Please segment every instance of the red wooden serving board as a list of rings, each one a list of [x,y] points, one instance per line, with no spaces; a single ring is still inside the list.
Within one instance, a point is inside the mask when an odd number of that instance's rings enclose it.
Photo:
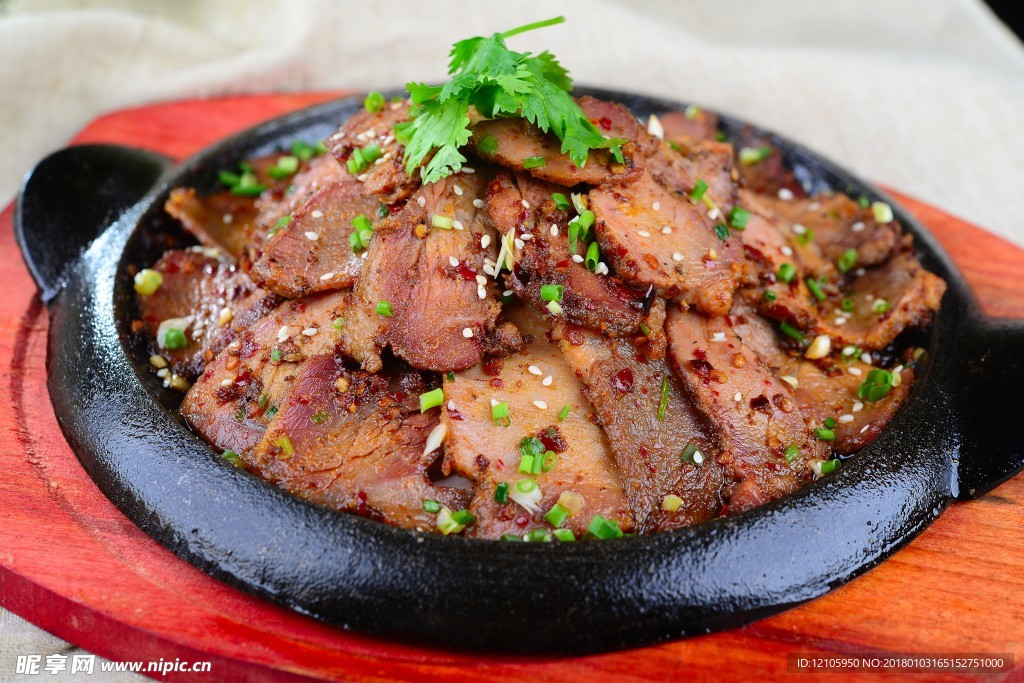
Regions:
[[[0,216],[0,273],[5,289],[0,301],[0,405],[6,413],[0,438],[0,604],[66,640],[111,659],[212,661],[212,674],[194,674],[197,680],[287,680],[306,677],[358,681],[431,680],[537,680],[640,681],[685,678],[724,680],[773,679],[787,676],[787,653],[888,653],[1014,653],[1017,665],[1009,677],[1024,680],[1024,476],[1018,476],[977,501],[953,505],[915,541],[863,577],[811,603],[736,630],[635,650],[578,658],[484,656],[398,644],[330,627],[227,587],[186,564],[139,531],[94,486],[59,433],[45,387],[46,314],[14,244],[10,206]],[[143,146],[179,159],[230,133],[291,110],[335,97],[336,93],[257,96],[171,103],[118,112],[93,121],[73,142],[104,142]],[[897,196],[943,243],[966,276],[988,314],[1024,318],[1024,250],[912,198]],[[947,680],[950,674],[918,674],[914,680]],[[808,519],[807,524],[828,524],[828,519]],[[187,680],[189,675],[170,675],[169,680]]]

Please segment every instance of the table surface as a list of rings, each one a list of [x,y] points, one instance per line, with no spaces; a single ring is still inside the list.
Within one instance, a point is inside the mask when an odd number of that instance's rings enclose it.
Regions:
[[[219,583],[172,555],[132,525],[92,484],[60,434],[45,389],[46,312],[20,259],[11,228],[11,207],[0,214],[0,273],[7,289],[0,299],[0,358],[4,362],[0,404],[10,407],[0,440],[0,603],[50,632],[110,659],[211,661],[217,680],[279,680],[319,678],[361,681],[498,678],[556,680],[582,676],[592,680],[641,681],[685,675],[714,680],[777,679],[787,675],[787,655],[797,653],[1013,653],[1018,664],[1005,678],[1024,681],[1024,476],[1015,477],[976,501],[953,504],[931,527],[880,566],[823,598],[739,629],[650,647],[587,657],[543,658],[449,652],[381,640],[327,626]],[[105,142],[143,146],[180,159],[229,133],[283,113],[337,96],[334,92],[293,95],[269,95],[169,103],[113,113],[90,124],[73,142]],[[989,315],[1024,318],[1024,251],[937,209],[898,194],[898,198],[940,239],[968,280]],[[915,680],[954,680],[950,673],[915,674]],[[167,680],[188,680],[188,675],[170,675]]]

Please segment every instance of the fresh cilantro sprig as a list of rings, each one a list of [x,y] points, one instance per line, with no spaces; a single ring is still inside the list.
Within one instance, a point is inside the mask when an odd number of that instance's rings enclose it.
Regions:
[[[589,120],[571,96],[572,82],[567,71],[549,51],[535,55],[515,52],[506,47],[505,40],[517,34],[565,22],[564,16],[522,26],[487,38],[478,36],[457,42],[452,49],[448,72],[453,78],[441,87],[412,82],[407,84],[412,103],[412,120],[396,128],[396,136],[405,146],[406,169],[411,174],[433,152],[431,159],[421,170],[423,183],[431,183],[460,170],[466,159],[458,149],[471,139],[469,107],[485,118],[522,117],[545,132],[553,132],[562,143],[561,152],[568,155],[578,167],[584,167],[591,149],[606,149],[621,162],[623,139],[605,137]]]

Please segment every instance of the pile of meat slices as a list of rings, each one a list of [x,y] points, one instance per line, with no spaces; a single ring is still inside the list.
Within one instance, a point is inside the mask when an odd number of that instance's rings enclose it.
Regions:
[[[903,331],[928,325],[946,285],[918,264],[909,238],[884,210],[839,194],[807,197],[773,147],[745,130],[733,144],[719,140],[717,118],[703,111],[669,112],[644,124],[620,104],[583,97],[579,106],[605,134],[626,139],[621,160],[600,149],[580,169],[561,153],[559,142],[518,119],[478,122],[465,152],[471,160],[460,172],[427,186],[407,172],[394,126],[407,118],[407,103],[388,103],[378,112],[360,111],[327,140],[328,149],[282,179],[267,174],[282,155],[248,161],[264,188],[257,198],[174,189],[165,207],[202,246],[167,252],[152,268],[164,277],[156,292],[139,296],[140,328],[152,348],[154,369],[171,386],[188,389],[180,410],[193,429],[252,472],[304,499],[404,527],[436,531],[439,513],[466,510],[464,535],[493,539],[553,528],[547,513],[558,503],[567,513],[555,521],[580,539],[599,515],[625,532],[648,533],[691,525],[759,506],[812,481],[837,455],[853,453],[876,438],[909,393],[919,352],[896,341]],[[861,385],[881,362],[889,366],[889,391],[864,398]],[[184,347],[164,345],[169,320],[184,332]],[[523,462],[539,442],[544,468]],[[422,410],[420,396],[439,389],[444,395]]]

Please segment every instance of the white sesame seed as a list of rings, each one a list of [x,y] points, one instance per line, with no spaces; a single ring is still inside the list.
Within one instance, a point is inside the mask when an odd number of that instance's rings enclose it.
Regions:
[[[345,135],[345,134],[341,132],[337,132],[330,137],[331,140],[336,141],[342,139]]]
[[[503,292],[503,296],[507,296],[505,297],[511,296],[514,294],[513,290],[506,290]]]
[[[795,390],[799,388],[799,383],[796,377],[790,375],[780,376],[780,379],[788,384]]]
[[[310,215],[314,218],[318,219],[323,217],[323,211],[322,211],[318,209],[313,211],[312,211]]]
[[[543,386],[549,386],[551,385],[553,381],[553,377],[551,375],[547,375],[542,381]]]
[[[708,212],[708,217],[712,220],[717,220],[720,216],[720,211],[717,206]]]
[[[848,345],[842,349],[842,355],[848,357],[852,356],[856,352],[857,348],[851,345]]]
[[[529,209],[530,205],[528,201],[524,199],[522,201],[521,199],[521,204],[524,208]]]
[[[863,403],[858,401],[853,404],[852,408],[852,412],[859,412],[863,410]]]
[[[709,248],[707,254],[708,259],[713,260],[717,260],[718,256],[717,251],[713,248]]]
[[[849,368],[849,373],[855,376],[861,376],[863,373],[861,369],[856,367],[853,367]]]
[[[530,233],[525,233],[520,236],[521,238],[524,242],[529,241],[533,239],[533,235]]]
[[[477,294],[480,299],[485,299],[487,294],[486,288],[484,284],[478,284]]]
[[[319,279],[322,281],[327,281],[333,278],[335,274],[332,272],[328,272],[321,275]]]
[[[530,365],[528,368],[529,373],[534,375],[539,376],[543,374],[539,367],[535,365]]]
[[[585,259],[584,258],[584,257],[578,254],[575,254],[571,257],[574,262],[579,263],[583,263]]]
[[[871,302],[875,299],[874,295],[870,293],[868,293],[864,297],[866,301]]]
[[[815,211],[821,208],[820,202],[816,201],[814,201],[808,205],[808,208],[813,211]]]
[[[838,326],[840,326],[846,324],[847,320],[845,317],[839,316],[834,319],[834,324]]]
[[[465,166],[460,170],[464,173],[471,174],[475,173],[475,169],[467,166]]]
[[[454,400],[450,399],[447,403],[447,406],[448,410],[453,411],[455,410],[455,405]]]
[[[861,267],[862,268],[857,268],[854,272],[855,276],[860,277],[864,276],[866,272],[865,268]]]
[[[281,342],[287,341],[291,335],[288,326],[282,326],[278,332],[278,341]]]
[[[838,422],[843,423],[849,423],[854,420],[854,416],[851,414],[844,414],[838,418]]]
[[[666,226],[661,229],[661,233],[666,235],[672,233],[672,228],[667,226]]]
[[[231,379],[227,378],[221,381],[221,386],[227,387],[232,385],[235,382]]]
[[[678,252],[673,252],[672,257],[673,261],[677,262],[681,262],[684,258],[682,254]]]
[[[514,244],[517,249],[522,249],[524,245],[524,244],[523,240],[519,238],[515,238],[514,240]]]
[[[802,235],[807,233],[807,228],[801,224],[795,224],[791,227],[793,232],[798,235]]]
[[[459,264],[459,259],[453,255],[449,257],[449,264],[453,267],[457,267]]]
[[[463,196],[463,191],[460,185],[454,185],[453,188],[454,193],[458,196]]]
[[[233,318],[233,313],[232,309],[228,307],[225,307],[220,310],[218,320],[218,327],[223,327],[231,322]]]
[[[787,245],[785,245],[780,248],[780,250],[784,255],[788,256],[792,256],[793,252],[792,248]]]
[[[600,262],[597,266],[594,271],[596,275],[608,275],[610,272],[608,266],[604,262]]]
[[[226,224],[231,224],[233,220],[233,215],[229,213],[227,213],[222,216],[222,222]]]
[[[491,236],[488,234],[484,234],[481,238],[480,242],[481,248],[486,249],[490,245],[491,241]]]
[[[787,201],[794,199],[794,195],[792,191],[787,188],[780,188],[778,192],[778,197],[780,200]]]
[[[495,276],[495,271],[494,266],[489,264],[485,264],[482,269],[483,269],[484,273],[490,276]]]
[[[660,139],[664,139],[665,132],[662,124],[657,116],[651,113],[648,120],[647,130],[649,134]]]
[[[861,221],[857,221],[851,225],[851,231],[856,232],[860,232],[866,229],[865,223]]]
[[[556,224],[552,224],[550,225],[550,229],[549,231],[551,236],[556,237],[559,235],[559,229],[557,225]]]
[[[464,229],[464,225],[458,220],[453,220],[452,226],[454,230],[458,230],[460,231]]]
[[[740,402],[742,399],[742,394],[741,392],[737,392],[733,397],[735,402]]]
[[[804,355],[810,359],[820,359],[826,357],[829,353],[831,349],[831,338],[827,335],[817,335],[809,346]]]
[[[474,199],[472,203],[475,208],[483,208],[485,205],[485,201],[481,199],[477,198],[478,199]]]
[[[860,360],[866,364],[872,364],[872,358],[871,353],[865,352],[860,355]]]
[[[473,331],[471,328],[467,327],[463,329],[462,333],[464,338],[472,338],[473,336]]]
[[[864,433],[865,432],[870,428],[871,424],[872,423],[867,423],[869,424],[865,424],[860,431],[860,433]]]
[[[170,372],[168,368],[163,368],[159,370],[156,372],[157,376],[162,378],[168,376]]]
[[[482,275],[477,275],[475,278],[476,282],[481,285],[485,285],[487,282],[487,278]]]
[[[385,163],[386,161],[385,157],[380,157],[374,161],[374,166],[379,166]]]
[[[308,337],[315,336],[318,332],[318,328],[310,327],[303,330],[302,334]]]
[[[641,230],[636,232],[638,235],[645,238],[650,237],[650,232]]]
[[[425,205],[425,197],[421,196],[416,200],[420,207],[424,207]]]
[[[306,231],[304,234],[307,239],[311,241],[315,241],[318,240],[319,235],[315,232],[310,231]]]
[[[357,176],[357,180],[361,182],[365,182],[369,176],[365,173],[363,173]]]
[[[660,210],[660,202],[656,201],[652,203],[652,208],[655,212]]]
[[[546,410],[547,406],[546,402],[539,400],[535,400],[534,402],[533,400],[533,405],[537,408],[541,410]]]

